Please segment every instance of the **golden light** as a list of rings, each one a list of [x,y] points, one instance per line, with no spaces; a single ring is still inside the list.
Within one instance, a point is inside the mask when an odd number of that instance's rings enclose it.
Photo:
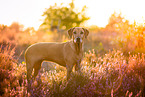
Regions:
[[[139,23],[144,23],[144,19],[145,15],[144,11],[145,7],[144,4],[144,0],[74,0],[75,5],[78,9],[79,11],[85,4],[88,8],[86,13],[90,18],[91,19],[87,21],[87,25],[96,25],[100,27],[105,27],[108,22],[109,17],[115,12],[119,13],[121,12],[123,16],[124,17],[132,23],[134,22],[134,20]],[[31,0],[33,1],[27,0],[21,2],[18,0],[13,1],[9,0],[9,3],[7,3],[7,1],[2,0],[4,1],[0,1],[0,14],[1,12],[0,19],[0,24],[10,25],[13,22],[18,22],[26,27],[33,27],[36,29],[38,29],[42,22],[43,17],[41,16],[45,10],[45,8],[49,8],[50,5],[54,5],[56,2],[59,6],[62,3],[66,6],[71,2],[73,1],[71,0]],[[11,12],[10,10],[11,8]]]

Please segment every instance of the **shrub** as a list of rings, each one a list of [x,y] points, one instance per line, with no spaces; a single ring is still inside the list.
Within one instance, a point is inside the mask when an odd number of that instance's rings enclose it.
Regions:
[[[23,75],[19,74],[19,78],[17,75],[16,77],[17,64],[17,60],[14,59],[15,48],[13,48],[9,45],[8,45],[4,47],[2,46],[1,45],[0,52],[0,96],[24,96],[27,94],[24,91],[26,90],[25,86],[27,85],[24,83],[24,79]],[[21,75],[21,79],[20,77]]]
[[[87,66],[86,68],[90,67],[89,68],[91,69],[84,69],[86,70],[92,74],[92,76],[91,78],[95,85],[94,84],[95,91],[97,94],[102,95],[111,94],[112,89],[115,96],[125,96],[127,91],[130,93],[134,93],[131,95],[141,95],[141,91],[143,94],[144,92],[143,88],[145,87],[144,84],[145,79],[144,76],[144,71],[145,67],[144,60],[145,57],[144,54],[139,54],[131,55],[129,52],[129,57],[124,56],[122,52],[120,51],[112,50],[114,51],[110,51],[107,55],[106,53],[103,57],[95,58],[95,53],[96,52],[92,51],[94,53],[89,53],[85,55],[85,59],[83,63]],[[89,64],[92,63],[92,59],[93,60],[94,64],[90,66]],[[89,59],[86,63],[86,58],[90,58]],[[91,56],[93,57],[90,57]],[[128,93],[127,94],[128,96]]]
[[[13,71],[13,65],[15,64],[14,60],[15,61],[13,58],[14,53],[14,49],[12,49],[12,51],[10,46],[2,47],[1,45],[0,52],[1,52],[0,55],[0,77],[1,75],[0,80],[0,95],[3,95],[5,92],[5,88],[9,87],[9,88],[13,89],[11,88],[15,88],[14,85],[14,83],[13,83],[15,80],[16,79],[12,71]]]
[[[144,93],[145,73],[144,68],[145,70],[145,55],[143,54],[139,54],[131,55],[129,52],[128,57],[124,56],[122,52],[121,51],[113,50],[101,57],[97,57],[94,50],[90,50],[89,52],[85,54],[84,60],[82,62],[82,67],[81,69],[82,73],[78,73],[74,71],[72,72],[71,77],[67,82],[66,77],[66,69],[58,65],[54,65],[56,70],[51,70],[47,72],[40,72],[36,79],[31,81],[30,84],[30,93],[27,93],[26,67],[25,61],[19,64],[17,64],[17,60],[14,59],[14,51],[15,49],[10,46],[2,47],[1,45],[0,52],[0,76],[1,74],[0,81],[0,96],[25,96],[23,97],[30,96],[56,96],[60,97],[65,96],[77,96],[82,97],[86,96],[87,97],[89,96],[93,97],[100,96],[104,97],[109,96],[138,96],[145,95],[141,93]]]

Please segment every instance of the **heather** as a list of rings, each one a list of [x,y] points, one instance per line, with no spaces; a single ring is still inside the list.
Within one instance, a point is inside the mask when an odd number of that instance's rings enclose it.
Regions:
[[[10,50],[11,45],[6,47],[2,49],[2,47],[1,46],[0,68],[1,80],[0,78],[1,86],[0,90],[1,92],[1,96],[32,96],[30,97],[39,96],[52,96],[56,97],[67,96],[81,96],[79,97],[89,96],[93,97],[98,96],[130,96],[128,95],[140,97],[142,95],[144,86],[145,76],[144,77],[145,71],[144,72],[145,67],[145,63],[144,61],[145,55],[143,54],[137,54],[133,55],[129,54],[129,57],[126,58],[121,51],[117,50],[110,51],[101,57],[96,57],[96,54],[94,50],[90,50],[89,52],[85,53],[84,59],[82,63],[82,67],[81,69],[82,73],[78,73],[73,70],[71,77],[67,82],[66,77],[66,70],[65,68],[54,64],[55,71],[54,69],[47,71],[44,70],[40,72],[36,79],[31,81],[31,86],[30,93],[27,93],[26,67],[24,62],[17,64],[17,60],[13,59],[14,49]]]
[[[23,26],[18,23],[14,23],[9,26],[4,25],[0,25],[0,96],[13,97],[38,97],[36,96],[45,97],[67,97],[71,96],[86,97],[121,97],[119,96],[128,97],[144,97],[145,89],[145,63],[144,40],[144,25],[137,25],[137,23],[131,24],[126,20],[119,14],[114,13],[110,18],[107,26],[102,28],[95,26],[86,27],[90,32],[88,38],[84,42],[84,55],[83,59],[81,63],[82,67],[81,69],[81,73],[75,72],[74,68],[70,78],[67,82],[66,75],[66,68],[62,67],[57,64],[48,62],[44,62],[38,76],[34,79],[30,81],[30,93],[27,92],[27,85],[28,83],[26,77],[26,64],[24,58],[24,53],[27,47],[34,43],[39,42],[65,42],[71,39],[67,36],[67,29],[59,31],[56,28],[55,31],[50,29],[49,30],[43,29],[42,25],[38,30],[31,28],[23,29]]]

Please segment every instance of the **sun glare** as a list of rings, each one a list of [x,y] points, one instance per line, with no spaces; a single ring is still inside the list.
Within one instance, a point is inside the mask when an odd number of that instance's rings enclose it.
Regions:
[[[92,0],[90,3],[86,2],[86,6],[88,7],[88,11],[87,13],[91,18],[88,22],[89,25],[96,25],[100,27],[105,27],[107,25],[109,18],[114,12],[119,13],[121,13],[124,18],[128,20],[129,20],[130,23],[133,23],[135,21],[139,24],[144,24],[145,21],[144,20],[145,14],[143,12],[145,8],[143,1],[144,2],[143,0],[134,1],[136,0],[119,0],[121,1],[115,0],[103,0],[99,1],[95,0]]]
[[[41,97],[56,97],[60,96],[69,97],[110,97],[145,97],[145,25],[145,11],[144,13],[145,5],[144,0],[0,0],[0,97],[37,97],[38,95]],[[46,62],[42,61],[46,59]]]
[[[109,17],[115,12],[119,13],[121,12],[123,16],[124,17],[132,23],[134,22],[134,20],[140,24],[140,23],[144,23],[144,18],[145,16],[144,11],[145,7],[144,4],[144,0],[98,0],[74,0],[75,5],[78,10],[83,9],[81,8],[85,5],[87,6],[87,10],[86,14],[90,17],[90,20],[87,21],[87,25],[96,25],[100,27],[104,27],[107,25]],[[4,9],[2,10],[0,10],[1,15],[0,16],[0,24],[10,25],[13,22],[19,22],[19,23],[24,25],[24,27],[33,27],[36,29],[38,29],[42,22],[43,17],[42,16],[42,15],[45,10],[45,8],[49,8],[50,5],[54,5],[56,2],[59,6],[62,2],[65,6],[69,5],[67,4],[73,1],[71,0],[57,0],[49,1],[45,0],[41,1],[37,0],[36,1],[32,1],[26,0],[22,2],[24,3],[20,3],[19,0],[16,0],[7,4],[6,1],[0,1],[0,9]],[[8,10],[11,9],[11,11]]]

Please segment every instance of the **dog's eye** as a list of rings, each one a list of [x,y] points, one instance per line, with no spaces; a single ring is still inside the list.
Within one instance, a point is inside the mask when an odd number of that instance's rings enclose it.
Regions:
[[[76,34],[76,32],[72,32],[75,34]]]
[[[79,33],[82,34],[83,34],[83,32]]]

